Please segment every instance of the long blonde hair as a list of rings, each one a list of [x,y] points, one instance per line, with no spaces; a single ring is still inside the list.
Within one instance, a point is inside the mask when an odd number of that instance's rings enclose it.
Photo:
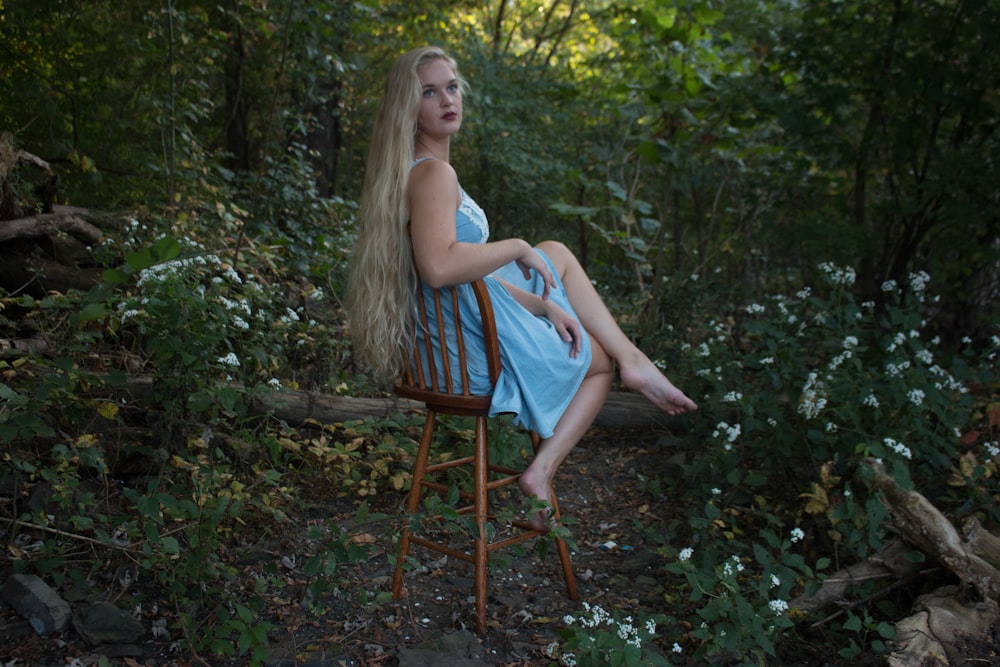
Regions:
[[[356,354],[370,370],[377,381],[387,383],[399,376],[407,360],[412,339],[412,317],[416,304],[414,281],[415,271],[408,228],[407,182],[415,151],[415,138],[422,91],[417,69],[426,63],[439,59],[447,60],[464,90],[455,61],[438,47],[424,47],[410,51],[399,57],[390,70],[374,124],[364,180],[358,220],[358,235],[354,248],[345,303],[348,328]]]

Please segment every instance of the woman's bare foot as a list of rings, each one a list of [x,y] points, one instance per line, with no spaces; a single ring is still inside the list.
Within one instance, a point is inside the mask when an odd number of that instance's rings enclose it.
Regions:
[[[533,507],[543,506],[543,508],[533,513],[528,521],[533,529],[542,532],[548,532],[553,528],[551,519],[552,513],[550,494],[551,484],[540,476],[536,476],[530,466],[522,474],[518,483],[523,494],[530,500]]]
[[[640,351],[633,360],[619,360],[621,379],[627,387],[642,394],[655,406],[671,415],[676,415],[693,410],[697,410],[698,406],[680,390],[676,388],[662,372],[644,355]]]

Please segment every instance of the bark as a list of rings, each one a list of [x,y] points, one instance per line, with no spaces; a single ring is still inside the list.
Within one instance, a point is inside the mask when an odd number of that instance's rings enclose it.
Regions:
[[[302,390],[283,389],[270,395],[252,408],[256,414],[270,414],[292,425],[301,425],[311,420],[323,423],[336,423],[372,417],[388,416],[402,412],[423,409],[423,404],[393,396],[370,398],[334,395]],[[626,392],[612,392],[595,421],[595,425],[610,429],[661,428],[677,432],[684,431],[686,422],[683,417],[673,417],[660,412],[639,395]],[[130,378],[128,391],[133,398],[141,400],[152,397],[152,378],[147,376]]]
[[[914,549],[902,540],[893,540],[885,545],[866,561],[845,567],[824,580],[819,589],[811,595],[804,595],[792,600],[789,604],[790,608],[799,610],[810,615],[832,606],[840,607],[853,605],[850,593],[851,588],[869,581],[880,580],[888,583],[909,580],[919,573],[924,564],[914,562],[906,557]]]
[[[1000,573],[994,564],[1000,560],[1000,539],[986,532],[976,520],[968,521],[963,534],[919,492],[903,489],[875,462],[869,460],[868,464],[874,474],[874,489],[881,492],[894,522],[904,539],[947,568],[962,582],[962,586],[941,587],[928,595],[918,598],[913,615],[897,623],[894,650],[886,663],[892,667],[923,667],[966,664],[962,646],[968,639],[989,641],[991,629],[998,620],[998,601],[1000,597]]]
[[[103,235],[101,230],[74,213],[67,211],[61,211],[48,214],[41,214],[0,223],[0,244],[16,241],[34,241],[62,233],[66,234],[86,245],[93,245],[99,243]]]
[[[990,628],[997,622],[997,610],[989,605],[977,605],[964,603],[960,600],[961,588],[953,586],[939,588],[933,593],[919,597],[914,606],[916,613],[896,624],[895,648],[886,661],[889,667],[925,667],[969,664],[963,649],[964,639],[971,638],[989,637]]]
[[[1000,571],[987,560],[976,554],[972,546],[964,540],[952,523],[922,495],[915,491],[902,489],[884,470],[878,463],[870,460],[869,464],[874,474],[874,488],[882,494],[896,526],[907,541],[952,571],[965,584],[974,588],[983,599],[996,603],[1000,598]]]

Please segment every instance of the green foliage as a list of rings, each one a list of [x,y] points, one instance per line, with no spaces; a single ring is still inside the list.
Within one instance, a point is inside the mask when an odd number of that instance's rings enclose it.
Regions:
[[[832,563],[830,553],[851,560],[865,558],[884,544],[887,510],[878,495],[871,492],[862,459],[875,456],[903,487],[915,484],[935,502],[958,517],[976,512],[996,521],[995,504],[984,499],[1000,493],[993,474],[996,444],[963,437],[976,406],[970,387],[994,386],[997,381],[991,362],[1000,351],[1000,336],[982,352],[969,348],[951,357],[941,348],[929,316],[937,308],[926,273],[912,274],[906,284],[885,283],[886,307],[854,300],[855,271],[826,263],[819,268],[823,283],[747,306],[732,317],[707,322],[703,342],[688,349],[701,387],[691,387],[706,414],[695,440],[701,443],[685,477],[694,480],[689,492],[703,497],[702,509],[671,529],[669,543],[660,547],[669,571],[684,578],[684,583],[666,595],[672,608],[684,591],[690,604],[689,632],[666,637],[693,648],[694,660],[719,659],[765,661],[797,612],[787,607],[792,595],[813,592]],[[882,651],[891,633],[887,608],[850,616],[841,628],[845,657],[854,649]]]
[[[101,556],[81,565],[66,542],[50,539],[12,547],[18,569],[45,572],[83,588],[105,565],[139,555],[143,572],[187,612],[176,624],[191,649],[259,660],[268,630],[262,594],[277,575],[265,572],[246,589],[223,548],[246,522],[278,522],[297,506],[301,479],[318,481],[333,494],[361,502],[406,489],[418,424],[409,418],[307,425],[300,433],[250,414],[258,398],[280,402],[285,387],[374,393],[354,365],[338,314],[370,126],[385,70],[399,52],[429,37],[452,50],[473,87],[465,128],[452,149],[459,176],[492,217],[494,237],[557,238],[575,247],[625,327],[703,406],[689,437],[694,450],[683,480],[646,480],[647,492],[664,487],[697,512],[646,538],[657,545],[676,586],[665,590],[664,639],[687,657],[767,660],[796,614],[777,604],[818,584],[832,564],[865,557],[884,543],[886,511],[858,461],[879,457],[898,481],[918,487],[952,517],[999,521],[996,434],[976,426],[995,401],[997,214],[997,13],[991,3],[733,2],[526,2],[474,7],[462,2],[244,2],[221,8],[180,2],[69,3],[58,0],[7,0],[0,4],[0,131],[12,132],[15,145],[47,159],[61,178],[63,203],[132,212],[125,234],[91,249],[106,281],[86,294],[4,295],[3,332],[15,330],[14,311],[33,321],[54,354],[16,352],[0,360],[0,479],[30,493],[32,506],[15,505],[18,535],[74,532]],[[315,551],[304,557],[316,612],[344,566],[373,553],[358,531],[384,519],[361,508],[350,530],[331,521],[314,527]],[[584,660],[657,660],[645,634],[638,655],[617,632],[631,622],[614,613],[598,629],[595,609],[568,627],[569,648]],[[891,609],[884,605],[852,610],[829,638],[843,657],[884,649]],[[530,450],[523,435],[500,420],[490,434],[499,461],[518,467]],[[466,422],[446,420],[433,457],[457,456],[472,442]],[[454,492],[425,512],[463,522],[452,510],[469,477],[456,473],[446,480]],[[125,398],[126,372],[153,375],[153,399]],[[7,179],[17,204],[28,200],[30,184],[18,173]],[[376,605],[385,592],[364,590],[358,597]],[[929,294],[922,268],[934,274],[937,297]],[[139,460],[142,474],[119,475]]]
[[[576,616],[567,616],[565,620],[567,627],[559,633],[566,639],[562,647],[554,643],[547,647],[547,656],[559,658],[558,662],[550,664],[573,665],[580,667],[636,667],[642,665],[666,665],[670,663],[657,651],[653,641],[656,636],[657,619],[635,620],[630,616],[623,616],[617,611],[610,612],[599,606],[583,602],[583,612]]]

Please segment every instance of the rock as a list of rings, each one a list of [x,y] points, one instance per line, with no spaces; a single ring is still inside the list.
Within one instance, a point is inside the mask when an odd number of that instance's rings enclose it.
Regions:
[[[63,630],[70,619],[71,611],[69,604],[41,579],[35,575],[13,574],[6,582],[0,593],[0,597],[28,621],[37,634],[45,635]]]
[[[129,614],[112,604],[105,602],[98,602],[76,612],[72,618],[74,627],[81,637],[92,645],[105,644],[130,644],[140,639],[144,633],[144,628],[141,623]]]
[[[445,664],[451,667],[471,667],[475,665],[494,664],[495,660],[486,658],[486,652],[473,632],[461,630],[413,647],[400,647],[397,652],[399,667],[438,667]]]

